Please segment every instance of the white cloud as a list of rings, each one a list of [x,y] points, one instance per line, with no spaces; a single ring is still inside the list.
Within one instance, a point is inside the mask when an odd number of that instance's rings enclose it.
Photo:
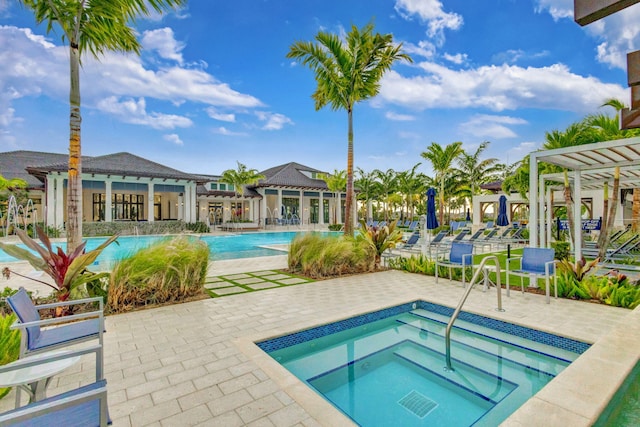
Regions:
[[[219,127],[214,129],[213,128],[213,133],[219,134],[227,136],[247,136],[247,134],[242,132],[235,132],[228,129],[224,127]]]
[[[403,51],[413,57],[420,56],[429,59],[433,58],[435,54],[436,48],[434,44],[428,41],[419,41],[417,45],[409,42],[403,42]]]
[[[396,0],[395,9],[398,13],[406,19],[411,19],[414,15],[427,24],[427,35],[441,44],[444,40],[444,29],[455,30],[460,29],[463,24],[463,19],[461,15],[444,11],[442,2],[439,0]]]
[[[468,57],[467,54],[463,54],[459,53],[454,55],[446,53],[443,56],[444,59],[455,64],[460,65],[467,62]]]
[[[147,113],[146,108],[146,103],[144,98],[139,98],[137,101],[131,97],[121,101],[118,97],[112,96],[99,101],[96,107],[101,111],[109,113],[120,118],[123,122],[128,123],[148,126],[157,129],[173,129],[177,127],[190,127],[194,123],[189,119],[183,116],[164,114],[155,112]]]
[[[584,113],[591,112],[609,98],[628,99],[628,91],[617,84],[604,83],[590,75],[586,77],[574,74],[562,63],[540,68],[509,65],[493,66],[482,66],[475,69],[453,70],[434,63],[424,62],[418,65],[425,72],[421,75],[405,77],[393,70],[387,73],[383,79],[380,94],[381,101],[418,109],[439,108],[486,108],[494,111],[513,110],[519,108],[535,108],[563,110]]]
[[[123,122],[139,124],[162,129],[190,126],[192,121],[185,117],[157,112],[129,117],[121,112],[128,106],[139,104],[135,99],[152,99],[169,103],[174,107],[186,103],[196,103],[233,110],[244,110],[263,106],[262,102],[254,96],[233,90],[228,84],[220,81],[206,71],[206,64],[197,66],[182,66],[178,64],[151,69],[138,55],[108,52],[97,61],[90,55],[83,56],[83,67],[81,73],[81,87],[83,108],[95,108],[113,115]],[[11,46],[11,49],[0,49],[0,111],[0,115],[6,117],[15,100],[26,97],[46,96],[55,99],[68,99],[69,72],[68,57],[68,47],[55,45],[46,38],[35,34],[29,29],[12,26],[0,26],[0,46]],[[166,31],[161,33],[154,33],[155,41],[162,39],[175,49],[165,49],[163,56],[179,55],[178,44],[171,44],[172,32]],[[149,54],[157,56],[158,50],[152,50]],[[160,44],[156,43],[156,48],[160,49]],[[121,98],[127,101],[122,105]]]
[[[278,130],[282,129],[285,125],[289,124],[293,125],[293,121],[289,118],[281,114],[261,111],[254,112],[260,121],[264,121],[267,123],[261,128],[264,130]]]
[[[209,107],[205,109],[208,115],[208,116],[215,120],[227,122],[235,122],[236,120],[236,115],[232,113],[223,113],[219,111],[213,107]]]
[[[183,141],[181,139],[178,134],[172,133],[174,134],[167,134],[163,136],[163,139],[172,143],[180,146],[184,145]]]
[[[544,11],[548,11],[555,21],[565,18],[573,18],[573,13],[574,9],[573,0],[537,0],[535,10],[537,13],[541,13]]]
[[[498,116],[494,115],[476,114],[468,121],[460,124],[460,129],[464,132],[480,138],[491,138],[495,139],[512,138],[518,135],[507,126],[528,124],[526,120],[519,118],[507,116]]]
[[[180,64],[183,64],[183,58],[181,52],[185,45],[175,40],[173,30],[170,28],[166,27],[160,29],[145,31],[142,36],[141,43],[145,50],[152,50],[157,51],[159,56],[165,59],[173,60]]]
[[[412,121],[416,119],[415,116],[403,114],[393,113],[395,112],[388,111],[385,115],[386,118],[390,120],[397,121]]]

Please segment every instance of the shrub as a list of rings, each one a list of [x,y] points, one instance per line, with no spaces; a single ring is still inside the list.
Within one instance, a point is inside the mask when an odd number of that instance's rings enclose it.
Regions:
[[[343,224],[329,224],[328,227],[329,231],[341,231],[343,228]]]
[[[560,260],[568,260],[570,252],[570,246],[569,242],[561,241],[551,242],[551,246],[555,251],[555,259]]]
[[[87,222],[83,223],[83,235],[89,237],[99,236],[120,235],[145,235],[168,234],[178,234],[186,231],[186,224],[181,220],[167,221],[140,222],[133,221],[113,222]]]
[[[371,226],[367,226],[363,219],[359,232],[359,237],[367,242],[375,251],[375,267],[379,269],[382,253],[388,249],[395,248],[397,244],[402,241],[402,233],[400,230],[396,230],[396,222],[394,221],[387,225],[381,227]]]
[[[324,236],[314,233],[298,234],[291,242],[288,259],[288,265],[291,272],[298,273],[315,278],[321,278],[372,271],[375,263],[375,249],[364,240],[350,238],[343,236]]]
[[[116,263],[112,271],[108,289],[108,310],[112,312],[124,312],[146,305],[180,301],[201,294],[208,266],[209,249],[205,242],[185,236],[181,236],[158,242],[151,246],[141,250],[131,256]]]
[[[6,315],[0,314],[0,366],[17,360],[19,356],[20,344],[20,330],[11,330],[10,326],[16,321],[17,317],[13,314],[8,314]],[[0,388],[0,399],[10,392],[10,388]]]
[[[197,221],[199,222],[191,223],[186,223],[185,225],[187,230],[188,230],[195,233],[206,233],[210,232],[209,227],[206,223]]]

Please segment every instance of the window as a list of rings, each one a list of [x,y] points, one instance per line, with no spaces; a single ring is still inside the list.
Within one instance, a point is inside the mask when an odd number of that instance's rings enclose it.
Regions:
[[[144,219],[144,195],[140,194],[113,194],[112,198],[113,220],[129,220],[138,221]]]
[[[101,221],[105,221],[105,194],[97,193],[93,193],[92,208],[92,221],[96,222]]]
[[[222,191],[226,190],[226,184],[222,183],[218,184],[220,190],[224,190]]]
[[[210,183],[210,190],[216,190],[218,189],[218,185],[219,184],[211,182],[213,183]]]

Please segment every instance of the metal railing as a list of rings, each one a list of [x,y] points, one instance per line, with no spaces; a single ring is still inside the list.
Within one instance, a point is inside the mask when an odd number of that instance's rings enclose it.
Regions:
[[[457,318],[467,298],[481,273],[486,274],[485,265],[488,260],[493,260],[495,265],[496,277],[497,299],[497,311],[504,311],[502,307],[500,267],[499,258],[495,255],[491,255],[483,258],[472,278],[462,297],[448,323],[445,334],[446,356],[446,365],[445,370],[450,371],[454,371],[451,362],[451,341],[450,337],[453,324]]]

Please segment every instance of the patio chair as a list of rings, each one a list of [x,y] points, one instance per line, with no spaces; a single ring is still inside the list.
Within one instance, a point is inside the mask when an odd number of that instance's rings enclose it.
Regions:
[[[420,235],[419,231],[414,231],[410,236],[405,243],[400,245],[398,249],[412,249],[417,243],[420,237]]]
[[[21,330],[21,337],[20,358],[29,355],[67,346],[94,339],[99,341],[100,348],[96,352],[96,380],[103,380],[103,335],[104,329],[103,298],[99,297],[53,303],[35,306],[25,289],[21,287],[17,293],[6,299],[8,303],[18,318],[11,328]],[[41,320],[38,310],[89,303],[99,302],[99,310],[90,312],[56,318]],[[65,325],[48,328],[40,328],[48,326],[63,324]]]
[[[537,285],[538,276],[544,276],[546,283],[546,297],[547,303],[550,303],[550,277],[553,275],[555,290],[555,297],[557,300],[557,289],[555,259],[555,249],[525,247],[523,250],[523,256],[508,258],[506,262],[507,292],[507,296],[509,296],[510,284],[510,274],[521,276],[521,285],[523,295],[524,289],[523,276],[531,276]],[[510,267],[512,260],[520,260],[519,269],[511,270]]]
[[[435,273],[436,283],[438,283],[438,266],[445,266],[449,268],[449,279],[452,280],[452,268],[462,268],[462,282],[464,287],[466,287],[466,281],[465,274],[467,265],[473,270],[473,245],[468,243],[453,242],[448,253],[444,253],[445,257],[441,258],[438,251],[436,254],[435,265]]]
[[[640,235],[636,234],[628,240],[619,246],[615,248],[607,249],[603,262],[604,263],[614,260],[618,259],[616,260],[627,258],[632,255],[633,251],[637,250],[640,245]],[[582,253],[586,256],[596,257],[599,253],[598,249],[583,248]]]
[[[0,426],[48,427],[53,426],[78,427],[95,426],[105,427],[110,423],[108,412],[106,380],[102,379],[96,382],[25,406],[0,414]]]
[[[413,221],[409,223],[408,228],[411,231],[415,230],[415,229],[418,225],[419,222],[417,221]]]

